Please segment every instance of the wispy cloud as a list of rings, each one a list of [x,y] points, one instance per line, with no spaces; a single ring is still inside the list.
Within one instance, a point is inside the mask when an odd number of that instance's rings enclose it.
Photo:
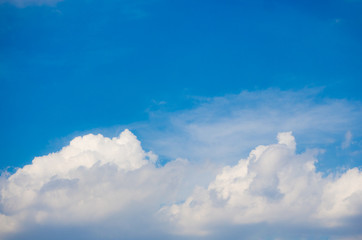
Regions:
[[[151,124],[135,128],[143,140],[146,147],[155,150],[159,154],[171,158],[182,157],[198,161],[208,160],[234,163],[242,156],[247,156],[248,152],[256,145],[269,143],[273,140],[276,132],[288,131],[292,130],[299,141],[299,149],[302,150],[310,146],[322,148],[334,145],[338,147],[343,140],[346,131],[351,130],[354,134],[356,139],[360,139],[362,134],[360,127],[360,122],[362,118],[362,107],[360,103],[339,99],[332,99],[322,98],[320,89],[308,89],[297,91],[283,91],[276,89],[250,92],[245,91],[238,94],[212,98],[200,99],[194,108],[175,112],[168,112],[156,111],[151,113]]]
[[[64,0],[0,0],[0,4],[2,3],[6,3],[6,2],[14,5],[18,7],[24,7],[32,5],[48,5],[52,6],[57,5],[55,4]]]
[[[343,142],[341,147],[343,148],[341,149],[345,149],[348,148],[351,144],[352,139],[352,135],[351,131],[347,131],[345,135],[345,139],[344,142]]]

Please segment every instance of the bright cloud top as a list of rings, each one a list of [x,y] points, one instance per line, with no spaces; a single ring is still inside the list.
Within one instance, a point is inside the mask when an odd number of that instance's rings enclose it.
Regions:
[[[107,226],[112,235],[106,237],[102,231],[102,238],[111,238],[125,236],[132,239],[141,237],[146,231],[148,239],[162,235],[166,238],[178,235],[182,238],[188,238],[194,236],[218,237],[216,233],[224,231],[227,227],[242,228],[247,225],[265,223],[273,225],[312,228],[329,233],[336,228],[347,228],[352,229],[347,235],[357,235],[362,233],[348,220],[362,216],[362,173],[356,168],[350,169],[342,174],[325,177],[315,169],[317,150],[309,150],[301,154],[295,154],[296,144],[291,132],[278,133],[278,144],[261,145],[252,150],[248,158],[240,160],[235,166],[226,166],[206,188],[196,186],[195,176],[202,176],[202,170],[182,160],[176,160],[160,167],[156,167],[157,156],[151,152],[144,152],[139,141],[130,131],[126,130],[113,139],[91,134],[73,139],[70,144],[58,152],[34,159],[33,163],[20,169],[14,174],[1,180],[0,233],[2,239],[22,239],[23,234],[45,226],[60,227],[69,226],[96,231],[91,227],[95,225]],[[272,232],[275,237],[284,237]],[[190,180],[193,193],[189,191],[190,186]],[[248,234],[256,235],[257,231]]]

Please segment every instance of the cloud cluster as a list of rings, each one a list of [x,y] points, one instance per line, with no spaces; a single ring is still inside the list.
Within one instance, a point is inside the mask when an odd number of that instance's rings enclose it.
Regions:
[[[197,179],[210,177],[210,173],[205,173],[205,168],[190,164],[185,160],[178,159],[161,166],[157,165],[157,156],[151,152],[144,152],[138,139],[129,131],[125,129],[118,137],[110,138],[91,134],[73,139],[70,144],[58,152],[34,159],[33,163],[17,170],[12,176],[2,176],[0,190],[0,239],[27,239],[31,237],[39,239],[54,239],[54,232],[59,232],[60,238],[111,239],[164,239],[176,238],[183,239],[201,238],[214,239],[222,239],[233,233],[249,238],[256,237],[286,237],[278,229],[287,229],[289,237],[298,238],[302,236],[298,231],[314,231],[309,236],[359,236],[362,231],[352,222],[362,218],[362,173],[356,168],[350,169],[343,173],[324,177],[316,171],[315,164],[318,150],[309,150],[300,154],[295,153],[296,145],[292,132],[283,132],[278,134],[278,144],[261,145],[252,150],[247,159],[240,160],[236,165],[223,167],[204,188]]]
[[[300,154],[295,154],[296,144],[291,132],[278,133],[278,143],[265,146],[261,145],[252,150],[248,158],[240,160],[235,166],[226,166],[206,188],[197,188],[193,194],[183,203],[165,207],[160,211],[177,226],[176,233],[205,235],[220,230],[215,226],[226,225],[240,225],[265,223],[287,227],[304,227],[326,229],[344,228],[350,226],[350,218],[362,217],[362,173],[355,167],[340,175],[330,176],[323,178],[321,173],[316,172],[315,164],[317,151],[310,151]],[[353,229],[360,232],[361,230]]]

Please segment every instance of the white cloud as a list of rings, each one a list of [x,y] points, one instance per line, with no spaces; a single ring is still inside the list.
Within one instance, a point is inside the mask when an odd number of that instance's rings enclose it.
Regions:
[[[70,144],[58,152],[34,159],[32,164],[19,169],[12,176],[2,176],[0,183],[0,239],[55,239],[54,232],[61,239],[101,239],[112,239],[116,238],[131,239],[188,239],[204,237],[208,239],[223,239],[233,233],[247,237],[286,237],[278,229],[288,229],[289,238],[299,238],[301,231],[312,232],[309,237],[324,235],[342,237],[354,237],[362,234],[358,227],[349,220],[362,218],[362,173],[356,168],[350,169],[344,173],[324,177],[316,171],[315,164],[318,150],[309,150],[300,154],[295,154],[296,144],[291,132],[278,133],[278,144],[257,146],[250,154],[248,158],[240,160],[236,165],[223,167],[218,175],[212,177],[206,187],[202,187],[213,173],[215,165],[195,165],[181,159],[172,161],[163,166],[156,167],[157,156],[151,152],[145,152],[136,138],[130,131],[126,130],[117,137],[111,138],[91,134],[73,139]],[[334,228],[343,231],[335,233]]]
[[[316,169],[317,156],[323,150],[309,148],[332,145],[326,152],[332,148],[340,150],[340,138],[345,133],[344,151],[356,151],[361,137],[360,121],[362,113],[360,104],[337,99],[319,99],[316,92],[309,90],[296,92],[273,90],[244,93],[202,100],[195,108],[171,113],[156,113],[151,122],[136,128],[147,148],[154,150],[167,160],[176,159],[164,165],[154,153],[144,151],[139,140],[128,130],[113,138],[90,134],[74,138],[69,145],[58,152],[35,158],[31,164],[19,169],[12,175],[3,175],[0,179],[0,239],[54,239],[53,232],[59,232],[59,238],[112,239],[120,237],[127,239],[188,239],[195,238],[218,239],[233,238],[235,234],[248,238],[265,238],[270,236],[283,239],[303,238],[301,232],[311,233],[303,236],[310,239],[326,236],[337,239],[352,239],[362,235],[357,223],[362,219],[362,174],[358,168],[345,169],[344,173],[335,170],[326,177]],[[277,132],[281,132],[277,135],[278,143],[269,145]],[[342,165],[345,159],[334,156]],[[239,161],[240,157],[246,156],[250,150],[249,157]],[[299,141],[297,145],[290,129]],[[189,162],[178,158],[188,158]]]
[[[278,143],[266,146],[262,145],[258,146],[250,153],[248,158],[240,160],[235,166],[226,166],[206,188],[196,188],[193,194],[183,203],[165,207],[161,209],[159,214],[176,226],[175,233],[179,234],[204,235],[214,234],[223,229],[225,225],[234,226],[247,226],[251,224],[267,224],[287,228],[311,228],[327,229],[344,228],[350,225],[348,219],[362,216],[362,173],[355,167],[340,175],[323,178],[321,173],[317,172],[315,166],[317,151],[309,151],[299,154],[295,154],[295,142],[291,132],[278,133]],[[361,234],[361,230],[357,231]]]
[[[177,160],[157,169],[154,164],[158,157],[151,152],[145,152],[136,137],[126,129],[120,136],[111,139],[98,135],[91,134],[73,139],[68,146],[64,147],[61,151],[44,156],[35,158],[31,164],[17,170],[17,172],[1,181],[0,235],[15,234],[16,236],[30,226],[36,228],[41,226],[54,225],[61,227],[90,225],[102,222],[122,212],[120,218],[124,220],[128,218],[130,213],[144,210],[143,214],[147,215],[147,211],[153,210],[157,211],[160,205],[177,200],[179,196],[175,189],[182,190],[181,177],[188,175],[182,173],[188,165],[185,160]]]

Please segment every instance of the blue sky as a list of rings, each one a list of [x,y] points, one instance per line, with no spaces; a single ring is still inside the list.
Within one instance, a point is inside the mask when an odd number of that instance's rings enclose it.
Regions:
[[[362,46],[361,23],[361,1],[304,1],[300,3],[289,1],[156,1],[66,1],[59,2],[52,6],[47,5],[18,7],[6,2],[0,5],[1,43],[1,123],[3,160],[1,166],[18,166],[30,162],[34,156],[45,154],[58,148],[54,142],[75,132],[147,120],[148,116],[147,110],[157,108],[155,102],[166,102],[165,108],[168,112],[193,106],[188,96],[222,96],[226,94],[236,94],[244,90],[258,90],[272,87],[284,90],[293,90],[309,87],[323,87],[323,97],[350,99],[360,101]]]
[[[37,157],[61,150],[75,137],[90,133],[116,138],[127,127],[137,136],[146,152],[151,151],[158,155],[158,163],[162,166],[180,157],[197,165],[207,163],[213,165],[203,179],[191,181],[206,187],[224,165],[236,166],[240,158],[247,158],[249,152],[257,146],[273,144],[278,133],[292,131],[297,143],[297,154],[313,150],[319,152],[316,166],[324,175],[361,167],[362,161],[362,94],[362,1],[356,0],[305,1],[267,0],[246,1],[242,0],[212,1],[134,0],[110,1],[82,0],[0,0],[0,153],[0,168],[13,173]]]

